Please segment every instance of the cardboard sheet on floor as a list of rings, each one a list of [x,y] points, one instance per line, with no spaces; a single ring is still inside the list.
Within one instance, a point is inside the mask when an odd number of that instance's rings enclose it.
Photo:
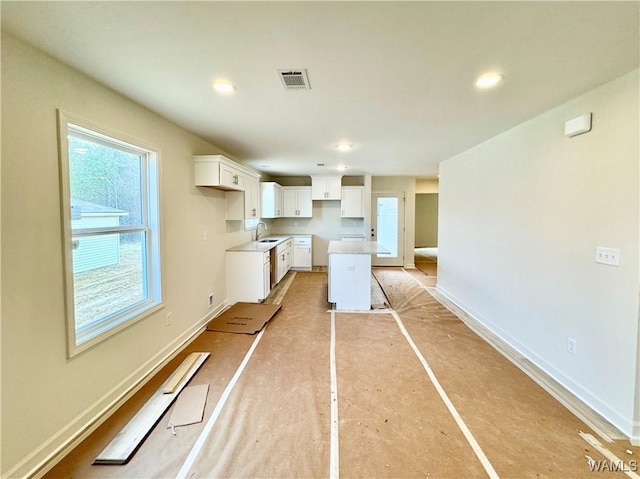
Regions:
[[[209,388],[209,384],[203,384],[184,388],[177,399],[167,426],[167,428],[189,425],[202,422],[203,418],[206,401]]]
[[[207,324],[207,331],[214,331],[247,334],[254,334],[260,331],[265,325],[281,308],[281,304],[262,304],[238,302]]]

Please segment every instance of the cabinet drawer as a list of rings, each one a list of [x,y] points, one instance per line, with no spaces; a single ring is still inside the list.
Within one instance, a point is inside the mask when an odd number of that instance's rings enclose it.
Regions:
[[[292,245],[292,240],[288,239],[276,247],[276,254],[282,254],[287,249],[291,247]]]
[[[295,247],[296,246],[311,246],[311,238],[303,237],[305,238],[295,238],[293,239]]]

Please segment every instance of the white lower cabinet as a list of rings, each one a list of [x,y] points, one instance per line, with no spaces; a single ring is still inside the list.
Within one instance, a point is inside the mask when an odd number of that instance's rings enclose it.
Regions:
[[[306,237],[293,237],[293,252],[292,269],[312,271],[312,236]]]
[[[273,275],[273,284],[277,284],[286,274],[291,269],[292,261],[291,255],[292,253],[292,239],[288,239],[275,248],[275,253],[276,257],[274,262],[275,264],[275,271]]]
[[[271,284],[271,252],[228,251],[226,256],[227,258],[227,300],[229,304],[233,304],[237,302],[246,302],[257,303],[262,301],[269,295]]]

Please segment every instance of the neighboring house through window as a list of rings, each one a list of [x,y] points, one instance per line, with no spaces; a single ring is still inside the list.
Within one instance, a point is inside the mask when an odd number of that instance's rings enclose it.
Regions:
[[[68,355],[73,356],[156,310],[162,306],[160,253],[158,151],[135,140],[97,126],[63,112],[59,112],[60,158],[60,170],[63,210],[63,234],[65,261]]]

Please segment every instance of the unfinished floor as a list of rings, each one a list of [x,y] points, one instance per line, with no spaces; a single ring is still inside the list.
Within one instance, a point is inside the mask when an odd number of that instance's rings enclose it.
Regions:
[[[640,451],[624,440],[605,441],[456,317],[428,292],[432,280],[419,271],[380,267],[374,271],[393,309],[359,313],[332,313],[327,302],[327,274],[323,272],[296,273],[286,293],[277,297],[283,307],[260,336],[204,331],[139,392],[47,474],[46,478],[215,478],[312,478],[332,477],[367,478],[579,478],[600,476],[591,469],[607,460],[605,477],[634,477],[633,467]],[[190,352],[203,350],[212,354],[189,384],[210,384],[203,423],[177,428],[175,436],[166,426],[170,408],[128,464],[120,466],[94,466],[91,462]],[[620,460],[624,460],[627,472],[610,470],[614,462],[586,440],[591,435]],[[253,345],[255,349],[231,390],[229,383]]]

